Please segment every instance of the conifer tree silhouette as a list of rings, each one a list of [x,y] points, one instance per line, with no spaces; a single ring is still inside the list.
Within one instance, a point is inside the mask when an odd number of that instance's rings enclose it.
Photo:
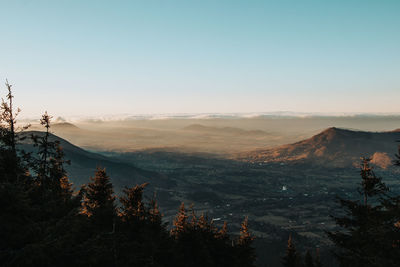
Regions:
[[[173,228],[171,230],[171,235],[175,238],[177,238],[187,230],[187,226],[188,222],[187,223],[188,218],[185,208],[184,203],[182,202],[179,209],[178,213],[174,220],[173,224]]]
[[[254,238],[251,234],[248,227],[248,219],[247,215],[242,223],[241,222],[240,236],[238,241],[239,245],[244,246],[249,246],[252,242],[254,239]]]
[[[147,185],[147,183],[142,184],[134,186],[135,187],[127,188],[123,189],[124,196],[119,198],[121,205],[120,212],[119,216],[124,220],[129,222],[130,221],[142,221],[148,218],[148,215],[143,202],[143,193],[144,189]]]
[[[239,240],[238,238],[237,242],[238,258],[241,266],[254,266],[254,264],[256,257],[254,249],[252,246],[252,244],[255,238],[250,232],[249,228],[248,227],[248,219],[247,215],[241,224]]]
[[[385,193],[388,189],[384,183],[382,183],[382,179],[381,178],[376,176],[372,169],[370,165],[371,158],[367,158],[363,157],[362,159],[361,157],[362,162],[360,170],[360,175],[362,180],[361,183],[361,187],[359,190],[360,194],[362,194],[364,198],[364,205],[366,206],[368,203],[368,199],[369,197],[373,197],[377,195],[381,195]]]
[[[382,236],[382,230],[387,212],[383,208],[379,203],[381,199],[385,198],[388,189],[380,177],[377,177],[370,166],[370,158],[362,158],[360,171],[361,181],[361,186],[358,191],[363,201],[361,201],[338,198],[341,206],[346,212],[346,216],[337,217],[333,217],[337,225],[344,229],[327,233],[329,238],[332,240],[336,247],[334,254],[342,266],[382,266],[382,260],[387,261],[382,255],[382,247],[386,242],[380,243]]]
[[[13,100],[14,96],[12,90],[12,85],[10,85],[6,79],[6,86],[7,90],[6,101],[2,97],[2,102],[0,108],[0,176],[0,180],[6,180],[11,182],[16,179],[17,183],[28,171],[21,160],[17,153],[18,152],[17,143],[25,138],[20,133],[30,127],[30,124],[22,127],[17,127],[17,117],[20,111],[19,107],[15,110]],[[25,154],[27,158],[29,155]]]
[[[159,209],[157,200],[156,199],[156,194],[154,194],[152,199],[150,200],[149,207],[149,217],[151,222],[155,224],[161,224],[162,216],[162,215]]]
[[[78,195],[74,194],[65,166],[70,163],[65,157],[61,144],[51,132],[51,116],[45,111],[40,121],[45,131],[31,138],[37,150],[29,153],[24,153],[19,149],[21,145],[32,147],[31,143],[20,143],[25,137],[19,133],[27,128],[19,128],[15,125],[19,110],[14,110],[12,87],[6,82],[8,93],[6,101],[2,100],[0,122],[0,207],[0,259],[1,265],[10,266],[171,266],[254,266],[255,257],[254,250],[251,245],[254,239],[249,230],[247,216],[243,222],[238,239],[234,243],[229,235],[226,221],[219,230],[207,214],[196,215],[192,205],[192,213],[189,217],[182,202],[171,230],[167,230],[155,196],[148,203],[143,200],[146,183],[125,189],[119,199],[121,205],[118,210],[111,180],[104,169],[98,168],[88,184],[83,186]]]
[[[294,267],[298,266],[299,260],[299,256],[292,239],[292,235],[290,233],[286,250],[286,254],[283,258],[283,266],[288,267]]]
[[[82,187],[83,196],[82,209],[82,213],[88,216],[95,224],[98,228],[100,230],[112,231],[113,227],[113,222],[115,218],[116,214],[116,210],[115,201],[116,197],[114,195],[113,186],[104,168],[97,167],[95,174],[95,176],[90,178],[91,182],[85,186]]]

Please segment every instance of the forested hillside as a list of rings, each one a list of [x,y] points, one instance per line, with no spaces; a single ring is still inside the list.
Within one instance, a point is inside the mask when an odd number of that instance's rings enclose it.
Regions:
[[[17,127],[17,113],[14,108],[11,86],[7,83],[8,94],[1,104],[0,153],[0,262],[2,266],[211,266],[255,266],[257,257],[253,244],[256,237],[251,232],[248,217],[244,218],[237,235],[228,232],[227,222],[218,228],[207,214],[196,214],[194,207],[182,203],[171,226],[165,222],[159,208],[156,195],[147,202],[144,198],[144,191],[149,184],[141,179],[139,184],[125,187],[119,195],[115,194],[114,187],[105,168],[98,165],[89,182],[74,190],[66,169],[70,163],[65,157],[65,151],[69,151],[76,159],[93,159],[86,162],[80,162],[81,166],[100,161],[118,169],[118,162],[86,152],[51,134],[51,116],[45,112],[41,118],[42,132],[27,132],[28,127]],[[337,226],[335,230],[326,232],[326,238],[332,245],[332,253],[340,266],[398,266],[400,262],[400,196],[391,192],[382,178],[375,174],[370,165],[372,158],[362,158],[360,170],[360,182],[357,199],[337,198],[342,209],[340,213],[331,215]],[[281,262],[283,266],[293,267],[302,266],[322,266],[322,260],[318,249],[314,251],[297,251],[295,241],[290,234],[287,247]],[[163,179],[162,176],[132,166],[126,172],[144,179],[144,174],[155,175],[156,179]],[[393,165],[400,166],[399,155]]]
[[[0,200],[1,209],[0,224],[0,262],[2,266],[186,266],[254,266],[255,257],[251,244],[254,238],[249,231],[246,217],[241,227],[239,237],[233,238],[228,233],[226,224],[219,230],[205,214],[197,215],[192,207],[189,212],[182,203],[170,232],[164,223],[155,198],[146,203],[142,198],[146,183],[124,189],[122,196],[118,198],[114,193],[113,186],[105,169],[98,167],[89,183],[81,187],[77,192],[73,192],[65,166],[70,163],[65,160],[63,148],[60,142],[50,135],[51,123],[51,116],[45,113],[40,121],[45,133],[20,134],[29,127],[17,128],[11,86],[7,83],[8,95],[1,107]],[[21,144],[25,143],[28,137],[37,151],[23,151]]]

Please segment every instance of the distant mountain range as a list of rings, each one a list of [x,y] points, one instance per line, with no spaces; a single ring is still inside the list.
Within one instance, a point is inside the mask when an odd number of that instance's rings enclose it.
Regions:
[[[97,116],[71,116],[67,118],[68,121],[77,122],[102,122],[119,121],[152,120],[179,119],[197,119],[201,120],[208,119],[243,119],[266,118],[295,118],[316,117],[314,118],[323,117],[395,117],[399,117],[400,113],[398,112],[375,113],[359,112],[306,112],[284,111],[277,111],[273,112],[253,112],[219,113],[170,113],[148,114],[112,114]],[[37,122],[39,118],[37,117],[25,117],[22,121],[29,122]],[[57,121],[65,121],[65,118],[57,118]]]
[[[64,131],[79,130],[80,128],[75,125],[71,123],[65,122],[61,122],[59,123],[55,123],[51,125],[52,130],[59,131]]]
[[[77,188],[78,189],[81,184],[89,183],[89,177],[93,177],[96,167],[101,167],[106,168],[107,172],[111,178],[116,191],[120,191],[125,186],[131,186],[136,184],[140,184],[145,182],[149,182],[151,187],[161,186],[168,187],[168,181],[166,177],[156,172],[144,170],[135,166],[131,163],[110,158],[97,153],[87,151],[55,135],[51,134],[49,138],[53,141],[58,139],[64,151],[66,158],[71,161],[71,165],[66,166],[70,178]],[[32,152],[37,151],[29,137],[23,141],[22,147],[25,151]],[[43,135],[43,132],[35,131],[23,132],[23,135],[28,137],[33,134],[38,136]],[[77,127],[71,124],[72,125],[64,125],[61,127]]]
[[[391,162],[398,149],[397,141],[400,141],[400,129],[387,132],[372,132],[356,131],[332,127],[308,139],[298,142],[273,148],[240,153],[233,158],[253,162],[307,163],[337,167],[345,167],[358,165],[360,161],[360,157],[372,157],[375,165],[384,168],[391,166]]]

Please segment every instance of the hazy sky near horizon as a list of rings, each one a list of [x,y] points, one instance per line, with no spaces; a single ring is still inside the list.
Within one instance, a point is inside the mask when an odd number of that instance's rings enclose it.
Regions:
[[[400,0],[371,1],[365,0],[307,1],[284,0],[270,1],[238,1],[234,0],[170,1],[42,1],[0,0],[1,19],[0,30],[0,80],[8,78],[15,88],[16,102],[23,110],[22,116],[35,116],[46,110],[57,116],[118,114],[123,113],[141,114],[152,113],[212,113],[285,111],[308,112],[400,112]],[[5,95],[4,84],[1,93]]]

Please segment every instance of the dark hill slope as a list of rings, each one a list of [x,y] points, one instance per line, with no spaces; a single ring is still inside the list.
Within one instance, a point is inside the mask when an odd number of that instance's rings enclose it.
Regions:
[[[105,167],[113,182],[116,191],[120,191],[123,187],[145,182],[149,182],[151,187],[156,187],[160,186],[164,187],[168,187],[168,180],[166,177],[155,172],[144,170],[135,166],[130,163],[117,160],[104,156],[100,154],[87,151],[76,146],[61,138],[51,134],[50,138],[52,141],[57,140],[59,141],[64,150],[66,158],[71,161],[71,165],[67,166],[67,170],[71,179],[76,186],[89,182],[89,177],[93,176],[97,166],[101,167]],[[29,138],[26,138],[22,145],[22,148],[27,151],[36,151],[36,149]],[[30,136],[31,134],[42,135],[44,132],[33,131],[23,133],[24,136]]]
[[[390,162],[390,160],[397,151],[397,145],[396,141],[400,141],[400,131],[397,130],[389,132],[367,132],[342,129],[332,127],[308,139],[293,144],[285,145],[269,149],[252,151],[238,154],[237,158],[242,160],[256,162],[300,162],[341,167],[357,164],[362,156],[374,156],[374,162],[382,167],[386,167]]]

